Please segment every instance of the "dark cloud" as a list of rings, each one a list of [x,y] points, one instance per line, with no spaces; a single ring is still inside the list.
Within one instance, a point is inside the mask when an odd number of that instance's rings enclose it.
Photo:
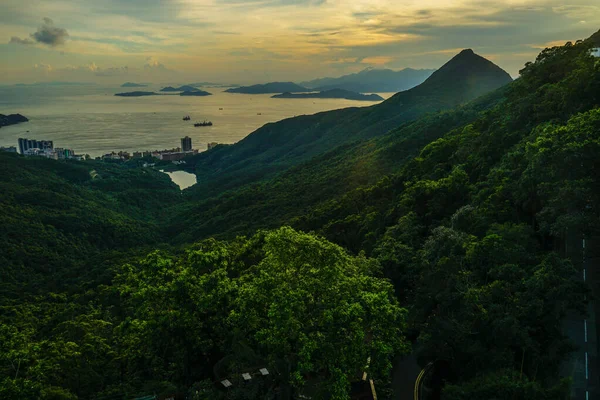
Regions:
[[[368,11],[366,12],[353,12],[352,15],[354,18],[361,19],[368,19],[372,18],[377,17],[383,14],[383,12],[379,11]]]
[[[312,37],[334,36],[339,34],[343,32],[344,26],[337,26],[329,28],[321,29],[307,29],[303,27],[293,27],[292,29],[299,32],[298,34],[303,36]]]
[[[23,39],[20,38],[15,36],[12,36],[9,42],[9,43],[26,45],[30,45],[36,43],[32,40],[27,38]]]
[[[37,31],[31,34],[30,35],[31,39],[27,38],[22,39],[15,36],[11,37],[9,43],[28,45],[38,43],[48,45],[53,47],[64,44],[69,35],[66,29],[54,26],[53,20],[47,17],[43,18],[44,22],[42,26],[38,27]]]
[[[399,40],[384,43],[347,45],[332,45],[328,48],[337,57],[344,60],[363,57],[394,56],[402,54],[401,58],[388,65],[393,68],[410,66],[427,67],[439,67],[462,48],[472,48],[481,55],[493,58],[496,63],[514,76],[518,76],[518,72],[526,61],[531,61],[545,44],[558,40],[573,40],[590,36],[590,28],[572,16],[582,12],[583,7],[552,7],[548,5],[544,7],[520,7],[490,10],[482,16],[480,10],[470,7],[458,8],[454,11],[461,17],[463,23],[437,23],[433,20],[409,21],[394,15],[381,19],[380,23],[363,27],[373,32],[393,37],[398,36]],[[597,15],[586,8],[589,14]],[[408,35],[407,39],[403,39],[404,35]]]
[[[69,35],[66,29],[62,28],[56,27],[51,19],[47,17],[43,18],[44,24],[34,33],[30,36],[37,42],[52,46],[55,46],[64,44]]]

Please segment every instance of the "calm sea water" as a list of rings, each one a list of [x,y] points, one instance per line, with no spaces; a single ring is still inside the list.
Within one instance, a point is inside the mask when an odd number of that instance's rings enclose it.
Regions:
[[[76,153],[96,156],[113,151],[156,150],[180,146],[180,137],[191,136],[194,148],[203,151],[209,142],[235,143],[266,123],[298,115],[348,107],[369,106],[376,103],[334,99],[273,99],[268,95],[253,95],[224,93],[222,88],[205,88],[212,96],[201,97],[157,96],[127,98],[114,96],[114,94],[139,89],[97,85],[75,86],[64,85],[60,86],[0,86],[0,114],[20,113],[29,118],[30,122],[0,128],[0,146],[16,145],[19,136],[40,140],[53,140],[55,147],[72,148]],[[212,127],[194,127],[192,122],[206,120],[214,122]],[[161,87],[147,87],[138,90],[158,91]],[[191,121],[182,121],[184,115],[191,115]],[[392,93],[382,93],[381,97],[388,98]]]
[[[170,177],[173,182],[179,186],[181,190],[185,189],[192,186],[197,183],[197,178],[195,174],[190,173],[183,171],[166,172],[160,171],[165,173]]]

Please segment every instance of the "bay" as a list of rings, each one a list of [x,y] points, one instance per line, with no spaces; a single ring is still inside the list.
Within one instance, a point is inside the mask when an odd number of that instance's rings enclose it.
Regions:
[[[315,113],[339,108],[371,106],[378,103],[335,99],[273,99],[270,94],[256,95],[225,93],[223,88],[202,88],[214,94],[206,97],[186,97],[174,95],[139,97],[116,97],[115,93],[133,90],[116,86],[94,85],[41,85],[37,86],[0,86],[0,114],[20,113],[29,118],[29,122],[0,128],[0,146],[15,146],[19,137],[41,140],[53,140],[55,147],[71,148],[78,154],[89,154],[95,157],[109,152],[171,149],[180,146],[180,139],[186,135],[192,138],[193,147],[203,152],[209,142],[235,143],[263,125],[298,115]],[[193,122],[208,120],[214,122],[212,127],[194,127]],[[139,90],[158,91],[160,86],[150,86]],[[389,98],[393,93],[379,93],[384,98]],[[191,121],[182,121],[185,115],[190,115]]]

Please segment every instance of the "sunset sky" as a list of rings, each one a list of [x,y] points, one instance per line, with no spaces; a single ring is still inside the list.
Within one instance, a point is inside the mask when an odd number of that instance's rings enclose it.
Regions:
[[[337,76],[371,67],[399,69],[406,67],[437,68],[461,49],[469,48],[493,61],[516,77],[520,68],[546,46],[587,37],[600,28],[600,6],[597,0],[581,0],[568,5],[561,1],[528,1],[352,0],[33,0],[3,0],[0,15],[0,83],[48,81],[83,81],[112,83],[130,81],[157,82],[191,82],[206,81],[243,84],[282,80],[298,81],[326,76]]]

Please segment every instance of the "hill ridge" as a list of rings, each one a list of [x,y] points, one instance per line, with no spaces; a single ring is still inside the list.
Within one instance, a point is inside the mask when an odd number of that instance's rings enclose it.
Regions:
[[[290,118],[263,126],[235,144],[200,154],[193,159],[199,183],[191,190],[198,196],[206,198],[227,189],[231,189],[282,171],[292,166],[345,144],[382,135],[389,131],[424,114],[451,108],[477,97],[512,81],[509,75],[491,62],[482,63],[483,57],[466,52],[456,56],[443,66],[444,70],[415,88],[399,93],[379,104],[362,108],[349,108]],[[457,68],[470,58],[482,66],[474,68]],[[461,71],[453,75],[444,71],[456,68]]]

